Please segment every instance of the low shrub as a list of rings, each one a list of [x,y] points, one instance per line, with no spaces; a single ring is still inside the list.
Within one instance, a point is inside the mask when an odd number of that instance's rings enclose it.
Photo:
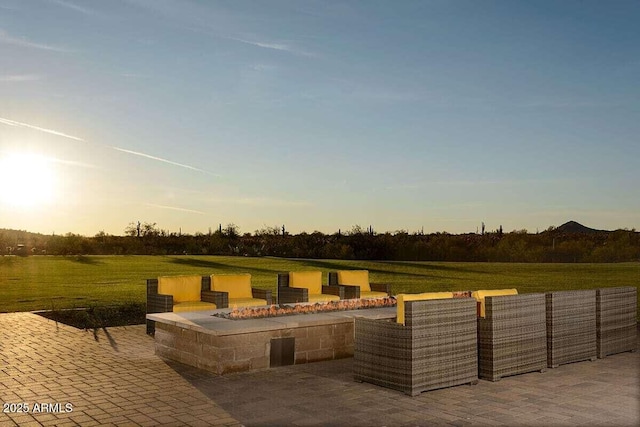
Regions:
[[[49,319],[81,329],[95,329],[109,327],[123,326],[144,324],[146,319],[146,307],[144,303],[132,303],[109,306],[93,306],[86,308],[55,310],[40,312],[39,314]]]

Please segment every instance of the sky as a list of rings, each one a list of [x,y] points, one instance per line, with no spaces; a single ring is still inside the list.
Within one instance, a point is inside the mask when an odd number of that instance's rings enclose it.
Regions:
[[[598,229],[640,228],[640,1],[460,1],[454,0],[390,1],[0,0],[0,227],[50,234],[76,233],[91,236],[101,231],[121,236],[129,223],[142,221],[171,232],[196,233],[233,223],[244,233],[284,225],[290,233],[347,231],[356,225],[377,231],[476,232],[484,222],[487,229],[542,231],[570,220]]]

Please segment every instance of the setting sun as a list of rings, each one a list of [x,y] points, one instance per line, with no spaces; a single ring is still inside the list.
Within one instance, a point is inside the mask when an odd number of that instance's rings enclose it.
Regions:
[[[2,183],[0,187],[0,202],[5,205],[9,205],[17,207],[34,207],[48,203],[54,199],[55,185],[55,175],[51,164],[51,160],[36,154],[23,153],[9,155],[0,159],[0,170],[2,174]]]

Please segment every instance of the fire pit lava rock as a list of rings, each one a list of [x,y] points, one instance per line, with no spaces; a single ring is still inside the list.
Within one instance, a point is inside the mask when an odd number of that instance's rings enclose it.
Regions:
[[[396,300],[393,296],[383,298],[361,299],[353,299],[313,303],[306,303],[273,305],[262,307],[245,307],[239,308],[235,307],[229,312],[219,312],[212,315],[214,316],[232,320],[254,319],[303,314],[311,314],[338,311],[391,307],[396,306]]]

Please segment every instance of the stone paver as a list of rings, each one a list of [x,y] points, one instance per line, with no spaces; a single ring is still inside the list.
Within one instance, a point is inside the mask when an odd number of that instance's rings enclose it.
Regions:
[[[392,390],[352,381],[352,359],[291,366],[262,371],[219,376],[184,365],[163,360],[154,355],[153,339],[145,335],[144,326],[110,328],[96,333],[78,330],[28,313],[0,314],[0,403],[55,403],[72,403],[73,413],[0,413],[0,427],[21,425],[51,426],[66,425],[183,425],[312,426],[341,425],[366,426],[439,425],[462,426],[640,426],[640,352],[624,353],[593,361],[570,364],[541,373],[533,373],[504,378],[498,382],[481,381],[475,386],[461,386],[427,392],[413,398]]]
[[[119,327],[96,331],[84,331],[46,319],[31,313],[0,314],[0,404],[28,403],[30,413],[0,413],[0,426],[49,425],[149,425],[211,425],[236,426],[242,424],[222,408],[154,354],[154,339],[146,335],[145,326]],[[64,412],[66,403],[72,404],[72,412]],[[55,407],[58,402],[63,408]]]

